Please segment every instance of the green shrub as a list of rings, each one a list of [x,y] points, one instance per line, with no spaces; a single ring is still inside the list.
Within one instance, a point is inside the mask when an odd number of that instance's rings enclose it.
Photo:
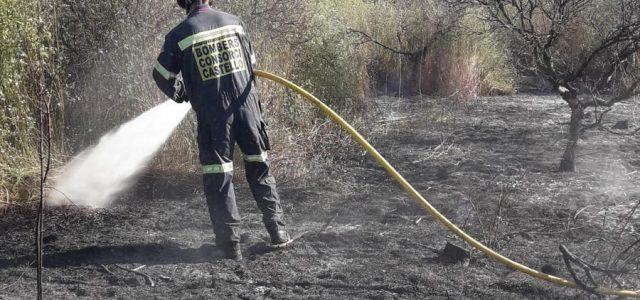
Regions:
[[[32,198],[32,192],[39,168],[37,156],[38,118],[38,101],[50,101],[53,105],[54,123],[59,124],[58,107],[61,87],[52,35],[52,24],[50,19],[44,17],[49,6],[38,1],[0,0],[0,100],[2,113],[0,115],[0,199],[7,197],[6,201],[0,200],[0,204],[13,200],[28,200]]]

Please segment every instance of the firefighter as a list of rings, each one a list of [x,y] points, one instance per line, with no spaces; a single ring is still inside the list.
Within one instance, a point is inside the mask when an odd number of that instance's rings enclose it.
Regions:
[[[291,240],[286,230],[275,180],[270,171],[268,152],[270,145],[253,72],[256,60],[244,25],[238,17],[213,9],[209,4],[209,0],[177,0],[178,4],[187,12],[187,18],[166,35],[164,45],[153,70],[153,78],[162,92],[178,103],[190,102],[197,117],[199,156],[202,165],[204,190],[215,235],[216,244],[226,258],[240,260],[242,256],[239,245],[240,237],[239,228],[241,219],[237,208],[233,186],[233,159],[234,147],[236,142],[243,153],[246,177],[255,200],[263,215],[263,221],[274,247],[285,246]]]

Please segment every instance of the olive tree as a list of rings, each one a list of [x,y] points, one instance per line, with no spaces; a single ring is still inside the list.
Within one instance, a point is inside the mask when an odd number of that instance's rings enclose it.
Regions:
[[[527,56],[530,65],[537,75],[541,76],[563,99],[571,113],[567,141],[560,165],[560,170],[566,172],[575,171],[576,150],[580,136],[584,128],[583,123],[586,110],[601,107],[609,108],[623,101],[633,99],[637,96],[640,79],[637,75],[638,70],[635,59],[640,49],[640,1],[634,0],[449,0],[453,5],[463,5],[480,10],[495,27],[509,34],[521,45],[521,54]]]

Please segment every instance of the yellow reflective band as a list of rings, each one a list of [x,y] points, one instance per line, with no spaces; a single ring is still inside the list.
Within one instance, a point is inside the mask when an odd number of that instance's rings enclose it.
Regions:
[[[220,164],[208,165],[204,165],[203,168],[203,174],[218,174],[227,173],[233,171],[233,162],[229,162],[229,163]]]
[[[227,35],[231,34],[235,34],[244,35],[244,30],[242,26],[236,25],[229,25],[212,30],[201,32],[190,36],[181,40],[178,44],[181,50],[183,51],[189,47],[198,43],[206,40],[218,38]]]
[[[245,161],[250,162],[266,162],[268,156],[267,152],[264,152],[258,155],[248,155],[245,157]]]
[[[175,73],[173,73],[167,70],[164,66],[159,63],[161,62],[156,62],[155,67],[156,70],[167,80],[168,80],[172,79],[176,77]]]

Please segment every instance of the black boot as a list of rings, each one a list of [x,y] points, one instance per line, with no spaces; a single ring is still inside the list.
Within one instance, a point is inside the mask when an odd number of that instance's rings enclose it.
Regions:
[[[276,231],[271,231],[269,232],[270,234],[272,246],[276,246],[277,247],[286,245],[290,240],[291,239],[289,235],[286,231],[282,230],[278,230]]]

